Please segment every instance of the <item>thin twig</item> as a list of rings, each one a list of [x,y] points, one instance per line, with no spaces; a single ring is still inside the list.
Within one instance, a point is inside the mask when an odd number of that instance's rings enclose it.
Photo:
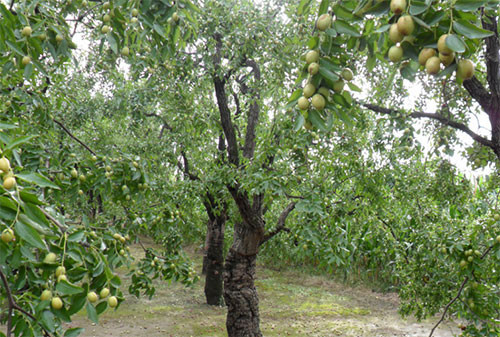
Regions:
[[[58,120],[54,118],[53,121],[61,127],[69,136],[75,140],[87,150],[94,155],[96,155],[96,153],[87,145],[75,136]]]
[[[67,229],[64,225],[63,225],[56,219],[50,214],[42,208],[39,208],[42,213],[58,227],[62,233],[65,233]]]
[[[460,296],[466,284],[469,280],[469,276],[467,276],[462,283],[456,296],[447,304],[443,313],[440,319],[435,325],[432,329],[428,337],[432,337],[433,334],[435,330],[443,321],[445,317],[447,312],[452,304],[459,299]],[[480,259],[484,259],[491,250],[493,249],[494,245],[492,245],[486,249],[481,256]]]

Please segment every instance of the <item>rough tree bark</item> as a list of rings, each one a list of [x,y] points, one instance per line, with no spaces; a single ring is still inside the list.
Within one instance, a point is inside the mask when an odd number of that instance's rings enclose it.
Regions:
[[[217,216],[214,220],[210,220],[207,227],[207,240],[208,242],[206,256],[206,277],[204,290],[207,302],[210,305],[222,305],[223,287],[223,282],[224,258],[223,254],[224,238],[225,224],[226,220],[225,215],[221,216]]]
[[[256,258],[261,245],[275,235],[285,229],[285,221],[290,212],[294,209],[296,203],[290,203],[280,215],[276,228],[272,231],[266,233],[263,215],[265,208],[263,203],[264,197],[263,193],[250,194],[241,187],[236,177],[226,186],[235,202],[242,221],[235,225],[234,239],[226,259],[224,273],[224,297],[228,310],[226,325],[229,337],[258,337],[262,336],[260,329],[259,302],[254,282]],[[221,60],[222,36],[216,33],[214,37],[216,44],[216,51],[213,57],[214,71],[213,80],[218,108],[222,127],[227,145],[226,151],[228,160],[226,164],[244,174],[246,166],[240,164],[240,149],[243,155],[250,163],[254,156],[256,141],[256,130],[259,123],[260,105],[259,87],[260,83],[260,69],[257,63],[248,57],[244,57],[239,64],[240,69],[250,69],[256,84],[253,89],[244,82],[250,74],[240,77],[236,82],[240,85],[241,93],[249,98],[248,111],[246,115],[246,131],[243,145],[239,146],[229,106],[225,87],[233,72],[239,69],[229,70],[226,74],[221,74]],[[264,165],[273,164],[271,160]]]

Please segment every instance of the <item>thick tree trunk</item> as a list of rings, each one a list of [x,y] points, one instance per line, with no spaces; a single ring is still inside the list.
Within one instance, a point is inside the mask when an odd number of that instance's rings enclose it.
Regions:
[[[257,292],[254,284],[254,280],[256,261],[256,255],[246,256],[232,250],[230,250],[226,259],[224,275],[224,298],[228,307],[228,311],[226,325],[228,333],[228,337],[262,337],[259,325],[260,321]]]
[[[228,307],[228,311],[226,325],[228,333],[228,337],[262,337],[259,325],[260,319],[258,304],[258,297],[254,282],[255,275],[256,259],[259,245],[263,237],[263,231],[250,228],[250,227],[243,224],[235,225],[234,242],[226,258],[224,274],[224,298]]]
[[[225,217],[216,217],[214,221],[209,221],[207,228],[206,272],[205,293],[207,304],[212,305],[223,305],[223,265],[224,261],[223,254],[224,241]]]

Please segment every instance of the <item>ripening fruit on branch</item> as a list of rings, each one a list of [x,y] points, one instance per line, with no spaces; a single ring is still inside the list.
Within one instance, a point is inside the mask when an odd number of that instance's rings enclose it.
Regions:
[[[473,77],[475,69],[475,67],[472,61],[468,59],[461,59],[458,63],[457,75],[461,78],[465,80],[467,80]]]
[[[9,243],[14,240],[15,237],[14,232],[12,229],[8,228],[4,230],[3,231],[0,238],[5,243]]]
[[[496,238],[497,243],[499,243],[500,245],[500,236],[499,234]]]
[[[73,178],[77,178],[78,176],[78,172],[74,167],[71,171],[71,175]]]
[[[131,14],[133,17],[137,17],[139,14],[139,13],[138,9],[134,8],[133,10],[132,8]]]
[[[57,33],[55,40],[56,38],[56,41],[57,43],[61,43],[63,40],[64,39],[62,35],[58,34]]]
[[[440,66],[441,62],[438,56],[432,56],[427,60],[425,65],[426,71],[429,75],[433,75],[438,73],[440,69]]]
[[[429,58],[436,55],[436,51],[434,49],[430,48],[423,48],[419,54],[418,60],[420,65],[425,66],[426,63]]]
[[[51,305],[53,309],[58,310],[62,308],[63,307],[63,303],[61,299],[62,298],[57,297],[53,297],[55,298],[52,298]]]
[[[328,88],[324,87],[320,87],[318,90],[319,95],[320,94],[328,100],[330,95],[330,90]]]
[[[0,170],[4,172],[5,173],[9,172],[11,167],[10,165],[10,161],[7,158],[3,157],[0,160]]]
[[[87,294],[87,298],[90,303],[94,303],[98,301],[98,297],[96,293],[92,291]]]
[[[298,108],[302,110],[307,110],[309,107],[309,100],[305,97],[300,97],[297,103]]]
[[[116,297],[114,296],[110,296],[112,297],[109,297],[108,301],[108,305],[112,308],[114,308],[118,305],[118,301]]]
[[[439,54],[439,58],[441,62],[444,66],[449,66],[453,61],[455,57],[455,53],[453,51],[452,53],[447,55],[445,54]]]
[[[388,54],[388,58],[393,62],[398,62],[402,59],[403,55],[403,48],[400,46],[392,46],[389,50]]]
[[[172,16],[172,18],[174,22],[178,22],[180,18],[179,17],[178,13],[176,12],[174,12]]]
[[[311,63],[308,67],[308,71],[311,75],[315,75],[316,74],[319,72],[319,64],[315,62],[313,63]]]
[[[25,67],[26,66],[30,63],[31,63],[31,57],[27,55],[23,57],[22,59],[22,63]]]
[[[326,102],[325,98],[320,94],[316,94],[312,97],[312,101],[311,102],[313,107],[317,109],[317,110],[321,110],[325,108]]]
[[[121,51],[121,55],[125,57],[129,56],[130,52],[129,47],[125,46]]]
[[[65,274],[66,272],[66,270],[64,266],[58,266],[56,269],[55,273],[56,277],[58,277]]]
[[[105,14],[102,19],[103,22],[105,23],[109,23],[111,20],[111,18],[109,14]]]
[[[62,274],[57,277],[57,282],[66,281],[67,283],[68,279],[67,281],[67,276],[64,274]]]
[[[407,36],[411,34],[414,31],[415,27],[413,19],[410,15],[404,15],[399,18],[397,22],[397,28],[399,32],[403,35]]]
[[[54,263],[56,260],[57,259],[57,255],[55,253],[49,252],[51,253],[48,253],[45,257],[43,261],[45,263]]]
[[[3,182],[3,187],[4,189],[9,190],[13,188],[16,184],[16,180],[15,177],[11,176],[10,176],[6,178],[5,178]]]
[[[400,14],[404,12],[406,8],[407,5],[406,0],[391,0],[390,7],[391,11],[395,14]]]
[[[32,32],[32,28],[30,26],[26,26],[22,29],[21,34],[26,37],[27,37],[31,36]]]
[[[106,10],[110,9],[111,5],[109,2],[105,2],[103,5],[103,9]]]
[[[52,292],[49,290],[44,290],[41,295],[40,298],[40,300],[44,301],[47,300],[51,300],[52,296]]]
[[[319,60],[319,55],[318,51],[314,50],[311,50],[306,54],[305,59],[308,65],[309,64],[320,61]]]
[[[327,29],[331,26],[332,18],[329,14],[324,14],[320,16],[317,21],[316,24],[317,29],[321,31],[325,31]]]
[[[106,34],[110,32],[110,27],[106,25],[103,25],[101,29],[101,33]]]
[[[307,83],[303,90],[303,96],[307,98],[311,97],[316,91],[316,90],[315,86],[311,83]]]
[[[448,34],[442,34],[438,40],[437,47],[440,54],[448,55],[454,52],[451,50],[446,44],[446,39],[448,36]]]
[[[353,73],[351,69],[349,68],[344,68],[341,73],[341,75],[344,80],[349,82],[350,81],[353,79]]]
[[[337,93],[343,92],[342,91],[344,87],[345,82],[344,81],[340,79],[341,80],[336,81],[333,83],[333,87],[332,89]]]
[[[109,294],[110,292],[108,288],[103,288],[100,292],[99,296],[101,297],[99,298],[106,298]]]
[[[397,43],[402,41],[404,37],[404,35],[399,32],[397,23],[395,23],[391,25],[389,29],[389,38],[393,43]]]

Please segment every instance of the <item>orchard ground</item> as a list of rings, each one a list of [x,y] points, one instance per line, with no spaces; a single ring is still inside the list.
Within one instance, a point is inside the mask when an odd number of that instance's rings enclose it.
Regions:
[[[374,292],[366,287],[350,287],[322,276],[313,276],[295,269],[277,271],[258,265],[256,284],[259,292],[261,316],[261,328],[265,336],[339,336],[348,337],[361,336],[365,337],[392,336],[424,337],[428,335],[437,318],[419,323],[414,319],[403,320],[397,313],[398,301],[396,294]],[[97,326],[87,319],[84,312],[80,313],[70,325],[86,328],[81,337],[97,336],[226,336],[225,323],[226,309],[222,307],[214,307],[206,305],[203,293],[203,281],[199,281],[193,288],[187,288],[178,283],[157,282],[157,292],[152,300],[127,295],[125,300],[117,311],[108,311],[100,317],[100,322]],[[450,337],[458,333],[456,324],[450,322],[442,324],[434,337]],[[201,270],[201,252],[192,246],[188,251],[189,256],[195,261],[197,270]],[[130,248],[133,255],[140,256],[143,252],[139,245],[135,245]],[[128,281],[124,275],[123,292],[127,294]]]

